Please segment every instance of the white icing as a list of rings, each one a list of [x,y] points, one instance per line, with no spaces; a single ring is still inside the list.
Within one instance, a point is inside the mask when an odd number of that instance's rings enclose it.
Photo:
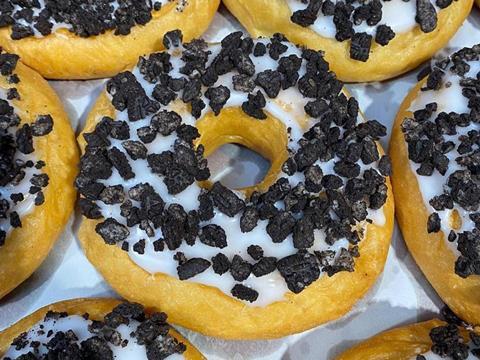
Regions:
[[[33,326],[28,332],[27,341],[39,341],[42,345],[48,343],[52,337],[47,337],[48,332],[51,330],[55,333],[60,331],[65,332],[72,329],[78,338],[77,345],[94,335],[88,331],[88,326],[93,322],[77,315],[72,315],[57,320],[49,319],[45,322],[42,321]],[[122,324],[116,329],[121,335],[122,340],[128,340],[128,344],[124,347],[118,346],[108,343],[113,353],[115,360],[140,360],[147,359],[145,346],[137,344],[136,339],[129,335],[138,328],[139,322],[131,319],[129,325]],[[17,351],[14,346],[11,346],[4,356],[14,359],[33,350],[28,346]],[[185,358],[180,354],[174,354],[167,357],[168,360],[180,360]],[[39,346],[39,355],[45,355],[48,351],[45,346]],[[38,334],[39,330],[43,330],[43,334]],[[39,327],[43,324],[43,328]]]
[[[416,13],[416,0],[411,0],[407,2],[401,0],[393,0],[389,1],[382,1],[382,20],[375,26],[370,26],[365,22],[359,25],[354,24],[353,29],[358,33],[364,32],[375,37],[376,31],[376,26],[384,24],[390,26],[396,34],[407,33],[417,26],[415,19]],[[333,20],[333,16],[325,16],[320,9],[317,19],[310,28],[321,36],[329,38],[335,38],[336,28]],[[286,0],[292,12],[305,9],[308,5],[299,0]],[[360,5],[358,1],[352,4],[356,7]],[[339,0],[331,0],[335,3]]]
[[[53,26],[50,33],[53,33],[60,29],[70,29],[71,25],[67,23],[63,22],[57,22],[53,17],[48,20],[53,24]],[[22,25],[30,27],[34,33],[34,37],[40,38],[44,37],[32,24],[28,22],[24,19],[17,19],[16,22]],[[40,12],[45,8],[45,0],[38,0],[40,6],[39,8],[35,7],[32,8],[34,18],[39,16]],[[120,6],[118,0],[113,0],[110,4],[113,8],[112,15]],[[177,0],[177,11],[183,11],[185,0]],[[155,2],[161,3],[163,7],[165,4],[176,0],[156,0]],[[15,3],[13,13],[23,9],[24,7]],[[82,6],[85,7],[84,3]]]
[[[29,194],[29,190],[32,185],[30,181],[33,175],[38,173],[40,171],[34,168],[24,168],[25,176],[17,185],[8,184],[2,188],[0,185],[0,198],[7,199],[10,204],[9,212],[16,211],[21,219],[32,211],[35,207],[34,200],[36,195]],[[0,229],[4,231],[8,234],[13,228],[10,224],[10,219],[4,219],[0,218]],[[35,163],[35,158],[32,154],[24,155],[17,150],[16,159],[24,161],[32,161]],[[10,196],[16,193],[24,193],[24,200],[15,204],[10,200]]]
[[[0,186],[0,198],[7,199],[10,204],[9,212],[16,211],[21,219],[25,216],[32,212],[35,206],[34,202],[36,194],[33,195],[29,193],[29,190],[32,185],[30,182],[34,174],[39,174],[42,170],[38,170],[34,167],[29,168],[24,168],[25,176],[17,185],[9,184],[5,186]],[[15,156],[15,160],[24,162],[31,161],[35,164],[38,160],[35,156],[35,152],[31,154],[23,154],[17,150]],[[7,235],[14,229],[10,224],[10,218],[5,219],[0,218],[0,230],[6,231]],[[16,193],[22,193],[24,196],[24,200],[15,204],[11,201],[10,196]],[[1,98],[7,100],[6,91],[0,88],[0,94]],[[8,129],[9,133],[15,136],[16,127]],[[10,101],[9,105],[14,107],[14,111],[17,111]]]
[[[441,220],[441,229],[445,235],[445,240],[458,257],[459,253],[456,247],[456,242],[450,243],[447,239],[448,234],[452,229],[450,225],[450,220],[452,212],[456,211],[460,216],[462,223],[461,228],[456,230],[456,232],[471,231],[475,226],[473,222],[469,217],[469,212],[455,204],[454,208],[450,210],[436,211],[429,203],[430,199],[443,193],[443,187],[446,183],[450,175],[456,171],[461,170],[460,165],[454,160],[461,155],[457,151],[456,145],[455,149],[445,154],[449,160],[448,171],[442,176],[437,170],[430,176],[420,176],[416,172],[420,165],[410,161],[410,165],[416,177],[423,197],[424,203],[430,213],[437,212]],[[468,99],[462,95],[462,88],[460,85],[460,78],[448,71],[444,77],[443,82],[452,84],[448,87],[443,86],[439,91],[428,91],[420,92],[416,99],[412,103],[409,109],[412,112],[423,108],[428,104],[434,102],[438,104],[437,112],[432,115],[432,119],[442,112],[456,112],[460,114],[470,112],[468,105]],[[444,135],[445,141],[452,141],[457,145],[459,144],[458,137],[467,133],[471,130],[480,130],[480,125],[472,122],[469,126],[461,128],[457,126],[457,135]],[[471,69],[465,76],[475,78],[480,69],[480,61],[470,62]]]
[[[187,259],[198,257],[209,259],[222,251],[231,261],[234,255],[240,255],[244,259],[250,259],[247,251],[248,245],[259,245],[263,248],[265,256],[273,256],[279,259],[296,253],[291,235],[281,243],[275,245],[266,231],[267,221],[260,220],[257,227],[252,231],[245,234],[241,232],[239,223],[241,214],[231,218],[217,211],[215,217],[207,223],[218,224],[226,231],[228,247],[220,249],[208,246],[197,240],[194,246],[189,246],[184,241],[180,247],[172,252],[166,248],[163,252],[154,252],[153,242],[162,237],[162,229],[156,229],[154,237],[148,238],[138,225],[129,228],[130,236],[125,240],[130,241],[129,256],[137,265],[151,273],[164,273],[177,278],[177,262],[173,260],[173,255],[179,251],[184,253]],[[312,124],[304,112],[304,106],[308,100],[302,96],[296,87],[281,92],[277,98],[271,99],[265,94],[267,102],[265,110],[291,129],[289,147],[294,150],[298,148],[297,142]],[[201,190],[200,184],[194,183],[181,193],[174,196],[169,194],[163,181],[149,170],[146,160],[133,161],[129,158],[132,168],[136,175],[134,179],[126,181],[121,178],[117,171],[107,180],[102,182],[108,186],[123,184],[126,189],[138,183],[150,183],[168,205],[174,202],[179,203],[188,211],[199,208],[198,196]],[[283,299],[288,290],[285,281],[276,270],[265,276],[256,278],[253,274],[242,284],[258,291],[259,295],[255,303],[244,302],[250,306],[264,306]],[[188,280],[218,288],[231,297],[231,290],[236,282],[229,273],[218,276],[211,267],[205,271]],[[216,84],[222,84],[230,89],[231,95],[225,107],[238,107],[247,100],[247,93],[234,90],[231,73],[220,77]],[[314,246],[310,250],[338,250],[349,247],[349,242],[345,239],[336,242],[334,246],[328,246],[325,242],[325,234],[316,230]],[[164,137],[157,135],[156,141],[145,145],[150,153],[158,153],[171,149],[176,135]],[[108,205],[98,202],[104,217],[113,217],[121,223],[126,224],[126,219],[121,217],[119,205]],[[277,68],[277,62],[267,56],[258,58],[251,57],[257,72]],[[179,69],[184,65],[179,56],[179,50],[170,51],[173,70],[169,73],[173,77],[180,77]],[[142,120],[129,123],[131,140],[138,140],[136,129],[150,124],[151,116]],[[381,227],[385,222],[383,209],[369,212],[369,218]],[[145,82],[137,67],[134,73],[150,97],[155,85]],[[139,239],[146,239],[145,253],[141,255],[133,251],[133,246]],[[333,173],[333,165],[338,158],[326,163],[317,162],[324,174]],[[181,113],[184,123],[194,125],[196,120],[184,109]],[[292,187],[303,181],[303,173],[288,178]],[[288,43],[288,50],[282,56],[293,54],[300,56],[300,50]],[[213,59],[220,49],[219,45],[210,47],[211,53],[209,61]],[[116,112],[116,119],[128,121],[127,112]],[[112,138],[112,145],[121,149],[121,142]],[[179,113],[178,104],[169,104],[168,109],[174,109]],[[304,63],[299,72],[301,77],[306,71]],[[203,116],[209,111],[208,104],[201,115]],[[244,194],[237,191],[239,197],[244,198]],[[207,105],[209,99],[203,98]],[[287,175],[280,173],[279,178]],[[299,125],[305,122],[305,128]],[[267,40],[259,40],[266,44]],[[366,167],[362,165],[362,172]],[[135,206],[138,203],[132,200]],[[200,226],[208,224],[203,222]]]
[[[442,357],[436,354],[431,351],[425,353],[420,354],[425,357],[426,360],[444,360],[445,358],[446,357]],[[472,355],[471,352],[466,360],[476,360],[477,358]],[[416,360],[417,358],[417,356],[413,356],[415,357],[410,358],[410,360]]]

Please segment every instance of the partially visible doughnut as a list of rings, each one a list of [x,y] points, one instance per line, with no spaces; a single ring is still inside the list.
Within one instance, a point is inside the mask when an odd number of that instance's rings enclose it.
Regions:
[[[53,333],[46,340],[50,340],[58,335],[58,331],[66,332],[71,329],[79,339],[68,343],[75,343],[79,345],[84,355],[87,347],[79,343],[98,335],[101,340],[95,349],[101,351],[105,345],[114,351],[115,359],[120,360],[134,359],[138,360],[147,359],[146,350],[149,354],[148,359],[200,360],[205,359],[197,349],[165,322],[166,318],[165,314],[154,313],[137,304],[131,304],[112,299],[74,299],[60,302],[44,307],[29,315],[8,328],[0,332],[0,357],[7,356],[18,356],[23,353],[30,351],[35,355],[45,353],[47,350],[44,345],[39,347],[40,353],[34,354],[34,347],[29,347],[31,341],[38,341],[38,337],[43,335],[38,333],[40,329],[39,325],[43,326],[42,330],[52,329]],[[97,333],[91,333],[87,328],[89,320],[99,321],[94,328]],[[129,334],[135,330],[134,323],[138,326],[143,323],[143,334],[139,332],[133,336]],[[55,350],[68,352],[65,343],[60,342]],[[148,345],[141,345],[137,343],[141,337]],[[23,343],[20,349],[14,349],[13,343],[18,344]],[[121,340],[115,337],[115,330],[120,332]],[[117,345],[116,341],[121,341],[123,345]],[[97,352],[98,357],[104,353]],[[123,342],[129,337],[128,343]],[[145,315],[147,320],[142,320]],[[134,341],[135,345],[130,344]]]
[[[434,62],[430,74],[414,87],[401,106],[395,122],[390,145],[393,168],[393,182],[396,201],[397,219],[409,250],[425,275],[443,300],[458,316],[475,325],[480,325],[480,240],[478,225],[473,221],[479,205],[477,178],[479,174],[471,159],[475,158],[479,143],[475,139],[480,129],[478,122],[479,106],[477,102],[480,96],[474,85],[478,83],[477,74],[480,70],[480,45],[463,49],[448,58]]]
[[[323,10],[330,14],[334,3],[339,5],[338,14],[348,13],[348,6],[358,7],[363,1],[349,1],[347,6],[345,1],[338,0],[330,1],[312,0],[308,1],[292,0],[224,0],[225,4],[253,37],[270,36],[278,31],[284,33],[292,42],[325,52],[325,58],[331,65],[332,69],[342,81],[353,82],[379,81],[395,77],[412,69],[431,57],[448,42],[469,14],[474,0],[446,1],[444,9],[438,9],[437,22],[433,24],[425,19],[422,23],[425,33],[415,22],[415,3],[423,3],[422,7],[429,8],[433,6],[435,0],[386,1],[381,0],[368,2],[366,12],[371,18],[372,23],[390,26],[394,23],[404,30],[389,41],[389,31],[384,29],[385,33],[380,41],[389,43],[384,46],[375,41],[378,27],[367,27],[364,22],[354,30],[360,31],[354,37],[356,46],[351,46],[352,33],[343,25],[346,21],[339,16],[338,21],[341,30],[338,34],[340,41],[335,38],[335,27],[331,15],[325,16]],[[388,18],[391,23],[378,22],[378,9],[382,5],[388,9]],[[316,22],[321,34],[306,24]],[[306,7],[308,2],[308,8],[294,15],[292,10]],[[301,26],[291,20],[293,15],[298,23],[303,23],[306,27]],[[373,34],[371,42],[365,33]],[[361,60],[351,59],[353,49],[354,57]],[[401,5],[401,10],[394,9]]]
[[[73,187],[73,182],[77,172],[78,150],[70,123],[59,99],[53,90],[40,75],[18,61],[18,56],[2,52],[0,56],[0,113],[0,214],[0,299],[26,279],[38,268],[47,255],[66,224],[73,210],[76,193]],[[17,163],[21,158],[23,163]]]
[[[336,360],[427,360],[454,359],[468,359],[462,355],[467,355],[469,360],[477,359],[465,344],[469,343],[471,340],[467,331],[454,325],[450,325],[437,319],[432,320],[401,327],[391,330],[383,332],[349,349],[336,358]],[[480,340],[474,333],[470,333],[472,338],[475,337],[476,341]]]
[[[38,27],[47,33],[44,37],[32,24],[37,22],[14,21],[20,28],[17,40],[12,39],[11,11],[0,12],[0,22],[4,27],[0,29],[0,44],[5,50],[20,55],[24,63],[38,71],[44,77],[54,79],[87,79],[109,77],[129,68],[137,61],[139,56],[163,49],[162,38],[167,31],[181,28],[186,39],[191,39],[200,35],[206,30],[218,8],[220,0],[166,0],[156,1],[138,0],[134,1],[126,0],[94,0],[93,3],[106,7],[121,4],[126,8],[127,20],[109,30],[107,24],[102,26],[83,20],[93,18],[96,11],[91,9],[93,1],[76,0],[69,6],[76,11],[83,4],[88,3],[89,12],[75,16],[80,23],[71,31],[72,26],[62,27],[54,26],[51,33],[44,29],[45,25]],[[140,8],[138,18],[128,20],[128,15],[136,7]],[[36,31],[36,36],[25,36],[22,24],[27,26],[29,32]],[[40,1],[41,9],[45,9],[45,1]],[[162,4],[160,10],[155,10],[155,4]],[[151,10],[151,19],[147,14],[145,7]],[[5,8],[12,4],[12,0],[6,1]],[[50,2],[49,6],[59,6],[54,2]],[[115,35],[117,31],[125,35]],[[33,9],[25,5],[28,10]],[[37,12],[41,10],[33,8]]]
[[[296,47],[281,36],[253,41],[239,32],[230,34],[219,44],[209,45],[199,39],[182,46],[179,31],[167,34],[170,50],[141,59],[135,70],[120,74],[111,80],[92,111],[79,141],[83,151],[77,185],[82,196],[80,204],[84,214],[79,236],[86,255],[113,288],[126,298],[168,312],[172,322],[212,336],[235,339],[275,338],[308,329],[344,315],[367,292],[383,269],[393,225],[393,205],[388,177],[390,168],[389,161],[375,141],[387,131],[375,120],[364,122],[355,99],[348,96],[319,52]],[[271,161],[271,170],[257,186],[233,191],[210,179],[206,157],[221,145],[232,142],[245,145]]]

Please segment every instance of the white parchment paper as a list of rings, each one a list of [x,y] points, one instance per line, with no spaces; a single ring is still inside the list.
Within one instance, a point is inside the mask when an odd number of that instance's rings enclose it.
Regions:
[[[400,233],[396,226],[384,273],[366,297],[360,301],[350,313],[338,320],[304,333],[272,341],[226,341],[208,337],[183,329],[179,330],[210,359],[259,359],[270,360],[311,359],[322,360],[331,359],[350,346],[379,332],[396,326],[428,319],[437,314],[443,304],[419,270],[406,249]],[[72,298],[117,296],[84,256],[76,237],[80,217],[78,213],[71,220],[64,233],[47,259],[34,275],[0,302],[0,330],[35,310],[50,303]],[[380,120],[390,130],[400,104],[409,90],[416,82],[417,71],[387,82],[364,85],[348,85],[349,89],[358,100],[367,118]],[[209,159],[213,172],[231,184],[240,186],[259,179],[268,168],[268,164],[258,156],[235,146],[225,146]],[[89,81],[52,81],[51,85],[55,88],[71,118],[73,128],[78,133],[81,129],[86,116],[104,85],[105,80]],[[462,47],[480,43],[480,13],[476,8],[444,52],[450,52]],[[230,32],[241,28],[234,18],[223,7],[204,37],[209,41],[218,41]],[[388,149],[388,137],[382,144]]]

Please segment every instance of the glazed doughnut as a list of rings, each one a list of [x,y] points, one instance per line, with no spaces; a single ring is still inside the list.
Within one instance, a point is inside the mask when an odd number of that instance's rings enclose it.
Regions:
[[[480,240],[477,213],[480,202],[480,189],[477,184],[478,170],[476,166],[479,141],[479,126],[477,120],[480,108],[476,101],[480,98],[478,90],[475,86],[480,68],[480,45],[472,48],[464,48],[448,58],[440,60],[428,69],[431,73],[415,87],[403,102],[395,123],[390,147],[394,173],[393,182],[396,201],[397,218],[409,250],[430,282],[447,305],[461,317],[473,324],[480,325]],[[429,73],[422,71],[421,77]]]
[[[145,359],[152,360],[198,360],[205,359],[190,343],[166,323],[167,317],[165,313],[153,313],[144,309],[142,305],[110,299],[74,299],[53,304],[38,310],[0,333],[0,355],[4,360],[25,359],[31,360],[49,358],[113,360]]]
[[[85,79],[110,77],[134,65],[139,56],[163,49],[162,38],[167,31],[180,28],[183,32],[186,39],[191,39],[202,34],[208,28],[221,0],[72,0],[65,3],[58,0],[41,0],[23,1],[7,0],[2,2],[0,9],[0,46],[6,50],[20,55],[24,63],[36,70],[46,78],[57,79]]]
[[[325,57],[340,80],[351,82],[379,81],[394,77],[412,69],[431,57],[448,42],[470,13],[473,0],[452,1],[416,0],[397,1],[377,0],[371,1],[315,0],[224,0],[225,4],[253,37],[270,36],[278,31],[284,33],[292,42],[325,52]]]
[[[55,241],[62,231],[73,209],[76,194],[73,184],[76,174],[76,164],[78,160],[78,150],[70,123],[56,94],[41,76],[18,61],[18,56],[1,52],[0,57],[0,254],[0,299],[26,279],[38,268],[49,252]]]
[[[448,324],[439,320],[435,319],[428,321],[419,323],[398,328],[381,333],[357,345],[340,355],[337,360],[416,360],[438,360],[442,359],[473,360],[477,359],[480,354],[480,336],[473,332],[469,332],[452,324]]]
[[[168,312],[172,322],[212,336],[227,338],[274,338],[301,331],[342,316],[366,293],[383,269],[392,229],[393,203],[389,187],[390,163],[376,142],[387,130],[375,120],[363,122],[356,100],[342,93],[342,84],[329,69],[320,52],[298,48],[279,35],[271,39],[252,40],[239,32],[230,34],[218,45],[209,45],[200,39],[181,45],[181,32],[175,31],[165,37],[171,49],[141,59],[135,69],[113,77],[91,113],[79,141],[83,150],[77,186],[82,197],[80,205],[86,218],[82,221],[79,236],[87,256],[112,286],[125,298]],[[271,169],[260,184],[240,190],[229,189],[211,178],[206,157],[225,143],[237,143],[250,148],[271,161]]]

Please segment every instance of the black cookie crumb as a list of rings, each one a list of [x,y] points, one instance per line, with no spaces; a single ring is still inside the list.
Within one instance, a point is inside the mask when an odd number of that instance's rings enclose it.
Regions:
[[[207,270],[210,266],[210,261],[200,258],[192,258],[177,267],[178,275],[180,280],[186,280],[195,276]]]
[[[231,294],[235,297],[242,300],[248,301],[252,303],[256,301],[258,298],[259,293],[255,290],[245,286],[241,284],[237,284],[231,289]]]

